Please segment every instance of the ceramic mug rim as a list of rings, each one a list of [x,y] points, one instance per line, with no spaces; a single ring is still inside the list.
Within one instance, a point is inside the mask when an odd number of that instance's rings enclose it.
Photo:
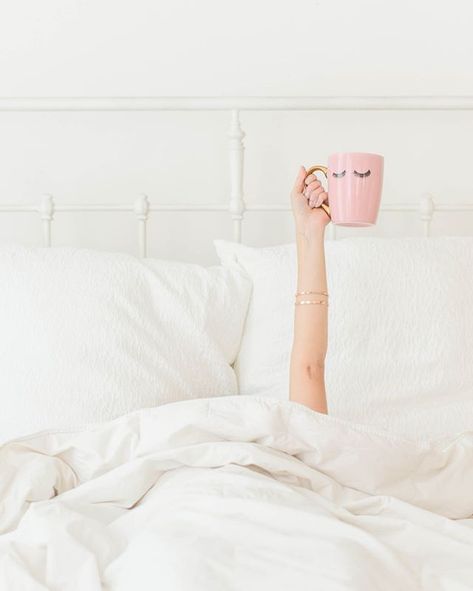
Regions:
[[[383,160],[384,160],[384,156],[380,154],[367,152],[336,152],[329,155],[328,158],[329,159],[333,157],[344,155],[366,156],[372,156],[377,157]]]

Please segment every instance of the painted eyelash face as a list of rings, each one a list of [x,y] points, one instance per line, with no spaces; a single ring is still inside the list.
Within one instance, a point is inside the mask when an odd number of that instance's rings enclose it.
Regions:
[[[354,169],[353,174],[356,176],[360,178],[365,178],[370,176],[371,172],[371,170],[367,170],[366,172],[359,172],[355,170]],[[343,171],[338,173],[333,171],[332,176],[336,178],[341,178],[345,176],[346,174],[346,170]]]

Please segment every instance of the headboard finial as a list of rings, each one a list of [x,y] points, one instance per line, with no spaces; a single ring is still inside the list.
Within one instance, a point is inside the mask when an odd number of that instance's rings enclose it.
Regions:
[[[54,218],[55,206],[53,197],[49,194],[45,194],[42,199],[39,208],[39,212],[42,223],[43,231],[43,244],[46,248],[51,246],[51,224]]]
[[[422,221],[431,221],[435,208],[435,204],[431,194],[427,193],[421,197],[419,210]]]
[[[55,210],[53,197],[49,194],[45,194],[42,198],[39,209],[41,220],[46,221],[52,221],[54,217],[54,210]]]
[[[134,212],[138,221],[138,242],[139,256],[144,259],[147,255],[147,240],[146,223],[149,215],[150,205],[147,195],[142,194],[135,200],[134,207]]]
[[[150,205],[149,200],[146,194],[142,194],[135,200],[134,207],[134,212],[138,219],[138,220],[146,221],[149,215]]]
[[[431,194],[427,193],[421,197],[419,207],[420,218],[423,223],[424,229],[424,236],[426,237],[430,236],[430,227],[435,207],[434,201]]]

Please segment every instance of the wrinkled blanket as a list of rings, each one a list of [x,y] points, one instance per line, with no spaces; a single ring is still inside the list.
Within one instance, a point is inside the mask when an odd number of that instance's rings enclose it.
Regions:
[[[420,444],[390,437],[385,433],[313,412],[295,403],[249,397],[224,397],[175,403],[136,412],[116,420],[79,431],[41,433],[5,444],[0,451],[0,590],[30,591],[163,590],[182,591],[271,590],[427,591],[473,590],[473,431],[448,440]]]

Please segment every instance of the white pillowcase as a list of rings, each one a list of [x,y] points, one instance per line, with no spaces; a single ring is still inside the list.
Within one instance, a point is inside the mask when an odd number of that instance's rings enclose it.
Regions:
[[[5,439],[46,428],[68,428],[110,419],[136,409],[184,399],[237,394],[237,384],[232,364],[238,351],[252,283],[242,271],[217,267],[204,268],[196,265],[154,260],[141,261],[129,255],[73,249],[31,249],[15,246],[0,248],[0,395],[1,399],[0,438]]]
[[[357,237],[325,242],[329,295],[329,344],[326,361],[326,382],[329,410],[332,414],[354,421],[373,424],[410,438],[434,438],[473,428],[473,237],[413,238],[371,238]],[[241,393],[288,398],[289,364],[293,333],[294,295],[296,283],[296,253],[294,244],[259,249],[216,240],[216,247],[222,262],[230,266],[240,265],[249,273],[253,283],[253,292],[240,351],[235,365]]]

